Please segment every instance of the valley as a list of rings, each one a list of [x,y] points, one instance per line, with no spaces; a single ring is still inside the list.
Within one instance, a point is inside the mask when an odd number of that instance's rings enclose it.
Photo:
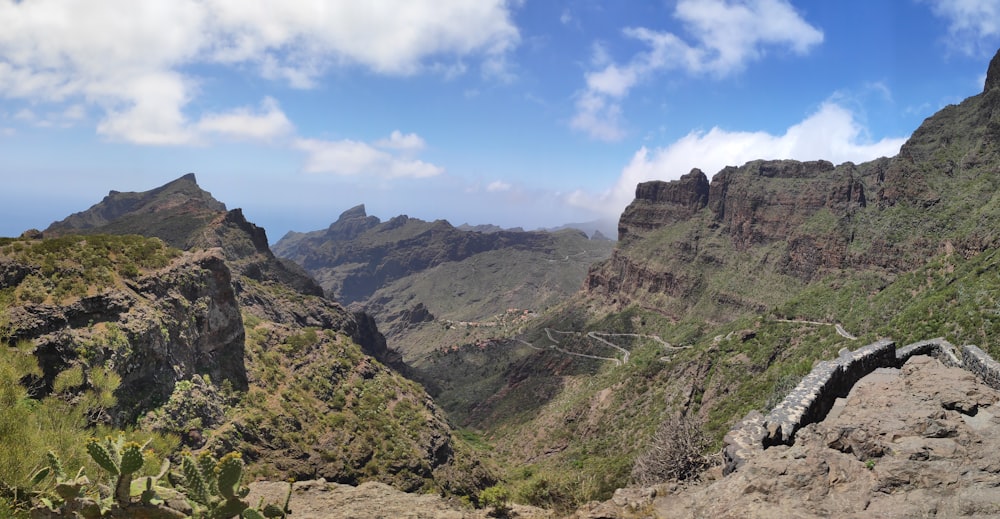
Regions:
[[[399,215],[383,221],[358,204],[322,230],[289,233],[271,246],[264,230],[202,189],[192,173],[146,192],[110,192],[103,200],[44,229],[0,240],[0,436],[22,451],[0,454],[0,512],[20,517],[70,517],[85,498],[119,512],[149,505],[177,518],[207,505],[174,495],[197,477],[190,452],[203,453],[205,474],[240,473],[227,488],[234,507],[242,475],[273,502],[278,491],[315,515],[330,498],[343,513],[358,500],[385,500],[384,511],[426,506],[428,516],[484,516],[509,507],[526,517],[766,517],[778,515],[911,516],[930,506],[940,515],[995,515],[998,466],[991,453],[1000,374],[1000,291],[1000,52],[990,64],[983,91],[926,119],[895,156],[860,164],[759,159],[709,175],[696,168],[678,180],[641,182],[619,221],[617,242],[580,230],[537,231],[462,226]],[[122,482],[124,451],[151,486],[133,490]],[[101,486],[120,488],[113,505]],[[154,478],[174,479],[151,494]]]

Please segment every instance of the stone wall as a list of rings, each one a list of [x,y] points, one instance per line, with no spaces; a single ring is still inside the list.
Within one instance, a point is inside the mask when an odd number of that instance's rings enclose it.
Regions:
[[[896,367],[900,367],[911,357],[915,355],[925,355],[933,357],[940,361],[947,366],[954,367],[964,367],[964,363],[960,354],[952,344],[943,338],[936,338],[917,342],[903,347],[896,351]]]
[[[723,452],[725,463],[724,473],[728,474],[737,469],[757,453],[771,446],[792,444],[796,432],[804,426],[823,420],[838,398],[846,397],[856,382],[876,369],[884,367],[900,367],[913,355],[926,355],[934,357],[946,365],[966,369],[974,373],[988,385],[1000,390],[1000,364],[975,345],[964,345],[960,350],[941,337],[911,344],[896,350],[892,340],[882,340],[853,351],[842,349],[837,359],[817,363],[813,369],[792,391],[786,398],[765,416],[754,410],[725,435]]]
[[[1000,364],[977,346],[973,345],[966,345],[962,347],[962,359],[964,363],[964,368],[976,374],[986,384],[995,389],[1000,389]]]

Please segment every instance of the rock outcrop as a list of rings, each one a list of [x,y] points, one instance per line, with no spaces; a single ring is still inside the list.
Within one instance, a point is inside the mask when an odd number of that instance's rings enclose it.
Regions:
[[[234,388],[246,390],[247,374],[244,362],[244,329],[239,306],[234,293],[230,272],[219,249],[184,254],[167,266],[119,286],[102,289],[98,294],[60,303],[30,303],[9,309],[6,316],[12,341],[28,340],[34,343],[46,386],[50,387],[56,375],[76,361],[80,355],[86,355],[89,364],[110,364],[122,379],[117,393],[118,406],[112,417],[120,424],[131,423],[140,414],[168,398],[176,382],[203,373],[218,382],[228,381]],[[1,288],[16,287],[18,283],[2,283]]]
[[[778,303],[804,286],[831,273],[867,271],[888,280],[948,248],[966,256],[1000,245],[1000,214],[982,209],[993,205],[1000,182],[995,165],[1000,162],[1000,53],[990,64],[984,92],[944,109],[926,120],[903,146],[897,156],[856,165],[848,162],[837,166],[825,161],[760,160],[722,169],[708,182],[698,169],[672,182],[649,181],[638,185],[635,200],[624,210],[619,223],[620,244],[610,260],[591,269],[585,286],[590,293],[623,306],[635,302],[663,307],[669,316],[682,319],[694,307],[722,306],[713,314],[698,317],[724,320],[759,309],[759,294],[777,285],[786,289],[767,295],[767,304]],[[754,272],[759,281],[747,280],[747,272]]]
[[[626,208],[621,217],[619,225],[619,241],[623,242],[634,236],[640,236],[651,230],[689,219],[708,204],[710,189],[709,181],[701,170],[695,169],[675,182],[649,181],[637,185],[635,201]]]
[[[821,422],[806,426],[798,432],[793,445],[769,448],[734,474],[703,486],[660,493],[652,504],[656,517],[925,517],[995,517],[997,510],[995,487],[1000,484],[1000,420],[995,408],[1000,394],[966,370],[944,366],[936,358],[914,355],[901,369],[881,368],[859,381],[844,402]]]

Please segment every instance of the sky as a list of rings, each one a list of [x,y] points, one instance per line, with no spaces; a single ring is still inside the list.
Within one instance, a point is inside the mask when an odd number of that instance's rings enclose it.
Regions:
[[[203,189],[266,230],[272,243],[288,232],[324,229],[344,211],[363,202],[369,214],[385,219],[401,214],[423,219],[532,229],[574,222],[615,221],[643,180],[674,180],[697,166],[710,177],[724,167],[762,158],[861,162],[893,154],[924,119],[945,106],[981,92],[988,62],[1000,45],[1000,0],[483,0],[170,0],[0,0],[0,236],[15,236],[91,207],[111,191],[146,191],[193,171]]]

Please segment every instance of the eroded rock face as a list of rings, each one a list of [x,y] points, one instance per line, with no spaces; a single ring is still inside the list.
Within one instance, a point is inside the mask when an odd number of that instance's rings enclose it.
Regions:
[[[247,389],[247,377],[244,362],[244,329],[229,270],[218,249],[184,254],[162,270],[139,278],[123,287],[112,289],[62,305],[30,304],[11,308],[9,314],[13,340],[33,340],[47,385],[83,352],[91,357],[90,362],[96,365],[106,362],[121,376],[122,382],[116,393],[118,408],[115,418],[121,423],[129,422],[152,405],[169,397],[175,382],[199,374],[208,375],[217,382],[228,381],[236,388]]]
[[[690,218],[707,205],[709,198],[709,182],[705,174],[700,169],[695,169],[674,182],[652,181],[637,185],[635,201],[627,207],[621,217],[619,225],[619,241],[623,241],[634,236],[641,235],[648,231],[683,220]]]
[[[1000,217],[987,210],[1000,186],[995,166],[1000,159],[1000,53],[991,61],[983,93],[946,108],[925,120],[901,148],[898,156],[863,163],[834,165],[825,161],[759,160],[717,171],[705,191],[704,176],[696,170],[676,181],[640,183],[634,200],[625,210],[619,222],[620,245],[611,259],[592,268],[585,287],[589,292],[623,306],[632,303],[671,308],[666,314],[681,319],[691,307],[728,306],[712,318],[730,319],[760,305],[772,307],[796,292],[793,287],[806,285],[833,273],[865,271],[886,279],[916,267],[946,249],[969,256],[1000,244],[995,228],[1000,227]],[[707,292],[680,290],[681,299],[662,289],[664,279],[693,280],[685,286],[714,285]],[[774,284],[793,288],[776,294],[766,293]],[[634,265],[644,265],[648,271],[637,277]],[[754,288],[751,278],[770,279]],[[752,300],[754,294],[766,294],[760,301]]]
[[[835,407],[825,420],[799,430],[794,445],[772,447],[753,459],[735,473],[707,485],[660,495],[654,503],[657,517],[956,517],[960,516],[995,517],[999,510],[995,491],[1000,482],[1000,394],[963,369],[946,367],[933,357],[914,356],[900,369],[880,369],[858,382],[843,404]]]

